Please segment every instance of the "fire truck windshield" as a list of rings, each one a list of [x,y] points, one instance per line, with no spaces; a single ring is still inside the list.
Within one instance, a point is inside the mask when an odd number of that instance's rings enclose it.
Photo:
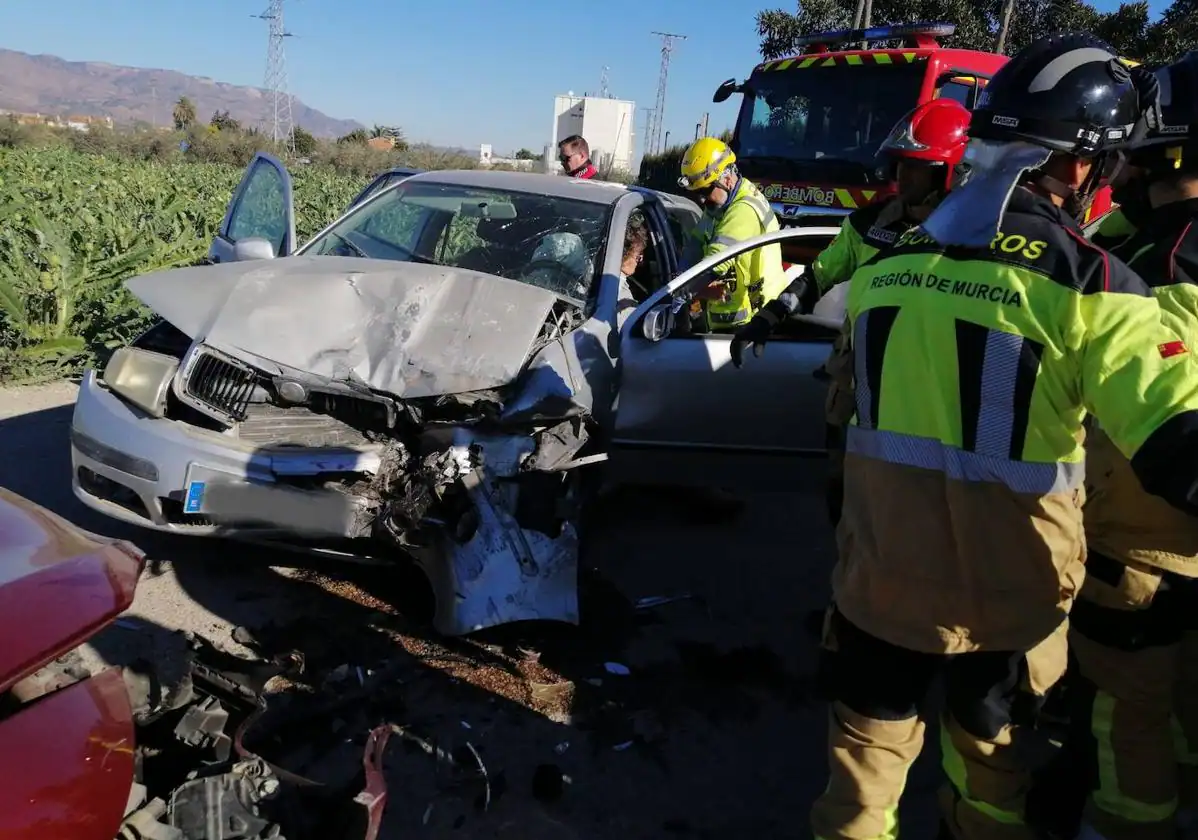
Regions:
[[[896,122],[917,104],[927,63],[921,63],[812,66],[807,68],[760,72],[751,77],[739,116],[736,136],[738,156],[746,172],[788,179],[829,179],[867,182],[878,179],[879,148]]]

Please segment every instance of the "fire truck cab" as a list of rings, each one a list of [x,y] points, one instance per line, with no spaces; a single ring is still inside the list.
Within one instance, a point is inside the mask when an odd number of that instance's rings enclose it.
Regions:
[[[889,162],[879,148],[897,121],[918,105],[942,96],[954,99],[973,110],[980,90],[1007,60],[1007,56],[974,50],[942,47],[936,39],[950,36],[957,28],[952,23],[933,22],[828,31],[799,38],[804,54],[759,63],[744,83],[729,78],[716,91],[712,100],[719,104],[737,93],[744,95],[731,142],[741,172],[761,187],[783,226],[827,225],[861,207],[896,193]],[[786,263],[809,263],[825,243],[804,239],[792,246],[783,245]],[[1089,230],[1112,208],[1110,188],[1103,188],[1090,206],[1083,221]],[[847,44],[866,46],[871,42],[901,43],[899,47],[880,49],[832,49]],[[1139,62],[1121,58],[1129,68]]]
[[[760,63],[742,84],[731,78],[720,85],[712,99],[718,103],[739,92],[743,98],[732,141],[741,172],[761,187],[784,226],[835,223],[828,217],[843,217],[857,208],[895,194],[890,167],[879,148],[897,121],[917,105],[938,97],[950,97],[973,109],[980,89],[1007,60],[1005,56],[973,50],[941,47],[937,40],[956,31],[952,23],[916,23],[819,33],[800,38],[804,54]],[[882,41],[902,45],[883,49],[855,48]],[[787,262],[799,262],[804,255],[793,254]]]

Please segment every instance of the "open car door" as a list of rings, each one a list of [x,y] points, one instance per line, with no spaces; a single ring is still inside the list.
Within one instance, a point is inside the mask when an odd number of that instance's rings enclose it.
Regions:
[[[296,242],[292,180],[284,165],[276,157],[259,151],[254,155],[234,193],[217,235],[208,252],[209,262],[216,263],[248,259],[288,256],[296,250]]]
[[[760,359],[747,349],[742,369],[734,368],[730,357],[731,333],[689,333],[677,330],[677,319],[688,317],[686,305],[674,316],[675,303],[712,281],[711,269],[737,254],[771,243],[820,238],[826,242],[839,231],[834,227],[787,228],[739,243],[689,269],[645,300],[625,323],[621,335],[621,372],[608,465],[610,478],[616,482],[713,485],[733,489],[796,489],[796,482],[826,455],[826,376],[819,375],[843,320],[843,296],[837,295],[840,313],[821,312],[819,316],[796,316],[778,327]]]

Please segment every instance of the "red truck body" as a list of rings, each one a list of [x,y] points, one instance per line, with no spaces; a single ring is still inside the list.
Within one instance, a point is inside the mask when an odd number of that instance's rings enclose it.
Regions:
[[[804,54],[760,63],[742,85],[730,79],[718,89],[713,101],[723,101],[735,92],[744,94],[732,141],[741,172],[762,188],[783,226],[826,224],[863,206],[893,195],[897,189],[880,146],[896,123],[915,106],[939,97],[950,97],[973,109],[979,92],[1008,57],[974,50],[941,47],[935,38],[950,35],[956,27],[945,23],[920,23],[821,33],[803,38]],[[834,45],[872,41],[904,42],[899,49],[832,49]],[[1087,222],[1111,210],[1110,190],[1103,190],[1087,215]],[[785,254],[787,262],[807,262],[814,254],[796,248]],[[819,250],[811,242],[805,250]]]

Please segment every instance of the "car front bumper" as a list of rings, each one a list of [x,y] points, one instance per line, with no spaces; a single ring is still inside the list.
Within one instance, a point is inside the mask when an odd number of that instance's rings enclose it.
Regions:
[[[287,476],[378,471],[382,447],[349,451],[295,447],[268,449],[256,448],[233,436],[201,429],[182,422],[147,416],[112,393],[91,370],[83,378],[75,406],[71,436],[74,493],[88,507],[123,521],[163,531],[277,541],[306,549],[293,528],[231,528],[185,510],[189,484],[194,480],[241,481],[270,485]],[[563,521],[559,533],[552,535],[522,527],[515,519],[514,484],[486,476],[468,492],[480,519],[473,533],[464,543],[445,535],[428,546],[409,550],[429,579],[437,606],[433,624],[445,635],[460,635],[503,623],[537,619],[577,623],[577,534],[573,522]],[[486,443],[496,464],[517,464],[514,454],[532,441],[521,435],[501,436]],[[477,442],[469,429],[461,429],[456,442],[463,450]]]
[[[148,416],[121,399],[100,382],[95,371],[88,370],[83,377],[74,409],[71,429],[72,485],[75,495],[87,506],[113,518],[153,529],[198,535],[213,534],[231,535],[229,529],[216,526],[202,514],[189,513],[185,507],[189,483],[206,479],[227,482],[275,483],[279,475],[312,475],[354,467],[371,472],[378,464],[378,454],[373,450],[333,453],[326,449],[290,448],[285,452],[266,450],[240,440],[232,434],[209,431],[178,421]],[[257,528],[243,532],[268,536],[275,529]]]

